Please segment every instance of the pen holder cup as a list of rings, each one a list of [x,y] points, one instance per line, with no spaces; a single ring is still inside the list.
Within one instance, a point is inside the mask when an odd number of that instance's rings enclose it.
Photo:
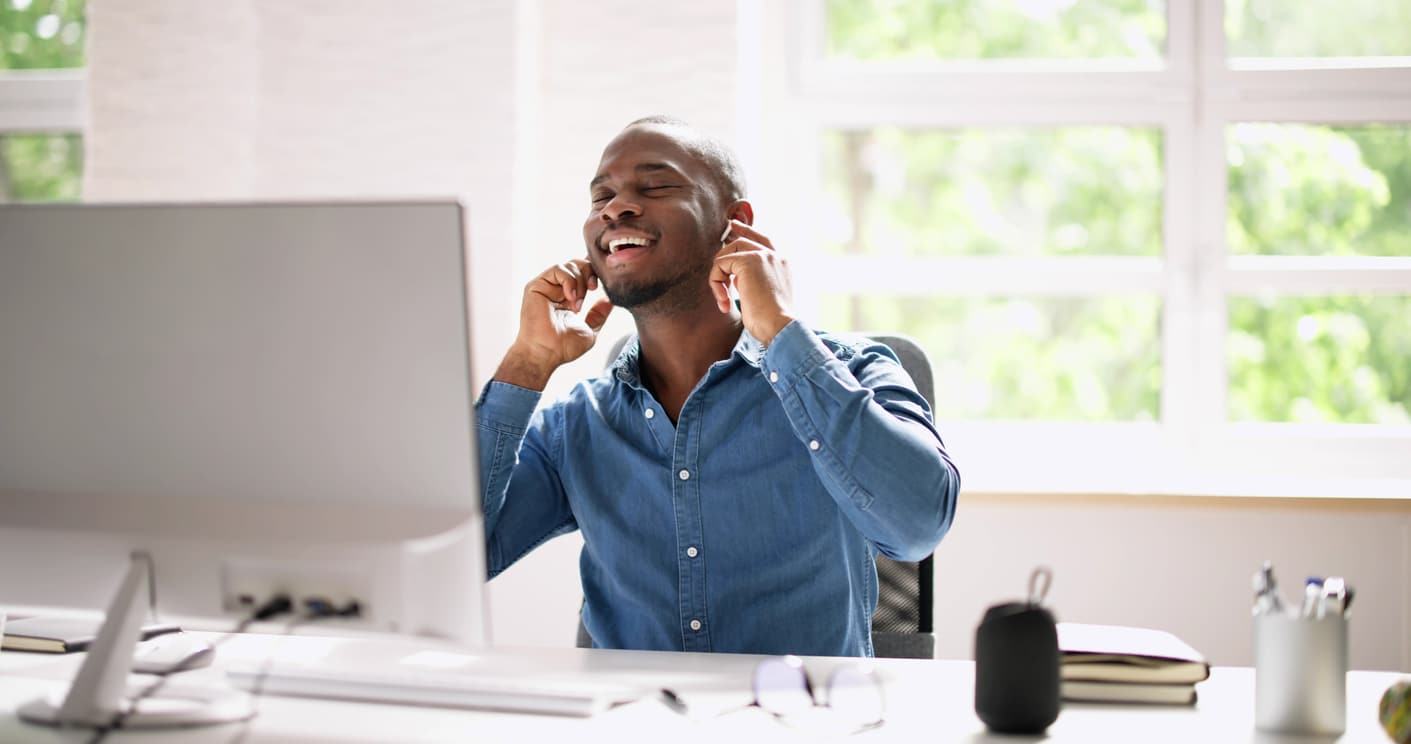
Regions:
[[[1256,729],[1268,732],[1338,735],[1344,731],[1346,714],[1346,676],[1348,668],[1348,620],[1340,615],[1315,619],[1277,613],[1255,616],[1254,621],[1256,688],[1255,713]]]

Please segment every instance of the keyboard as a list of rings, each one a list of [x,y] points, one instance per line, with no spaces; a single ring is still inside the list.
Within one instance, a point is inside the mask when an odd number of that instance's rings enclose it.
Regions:
[[[648,692],[640,688],[592,679],[539,678],[533,675],[515,675],[502,672],[444,671],[398,668],[371,670],[321,669],[317,666],[279,662],[266,670],[254,665],[229,668],[226,676],[235,686],[253,693],[360,701],[587,717],[616,704],[641,698]]]

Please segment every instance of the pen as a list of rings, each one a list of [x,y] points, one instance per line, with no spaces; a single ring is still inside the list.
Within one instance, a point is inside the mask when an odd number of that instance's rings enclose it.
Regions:
[[[1317,611],[1317,618],[1322,619],[1329,614],[1333,614],[1337,616],[1342,616],[1345,608],[1346,600],[1346,591],[1345,580],[1339,576],[1333,576],[1327,578],[1322,585],[1322,592]]]
[[[1277,592],[1277,584],[1273,572],[1271,561],[1265,561],[1261,569],[1253,575],[1253,587],[1255,594],[1255,601],[1252,614],[1257,615],[1271,614],[1284,611],[1284,606]]]
[[[1323,588],[1323,579],[1319,577],[1313,577],[1311,576],[1306,579],[1305,586],[1305,592],[1300,614],[1305,618],[1309,618],[1313,616],[1316,611],[1321,599]]]

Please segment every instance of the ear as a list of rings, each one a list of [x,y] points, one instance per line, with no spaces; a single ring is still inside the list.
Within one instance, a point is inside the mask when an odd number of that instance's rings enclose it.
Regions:
[[[727,218],[737,220],[748,225],[753,225],[753,209],[751,203],[746,200],[738,200],[731,205],[727,212]]]

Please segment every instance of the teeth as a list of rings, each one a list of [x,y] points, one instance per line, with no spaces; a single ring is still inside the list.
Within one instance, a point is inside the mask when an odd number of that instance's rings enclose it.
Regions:
[[[628,245],[635,246],[644,246],[648,243],[647,239],[635,237],[614,238],[609,242],[607,247],[609,254],[614,254],[624,246]]]

